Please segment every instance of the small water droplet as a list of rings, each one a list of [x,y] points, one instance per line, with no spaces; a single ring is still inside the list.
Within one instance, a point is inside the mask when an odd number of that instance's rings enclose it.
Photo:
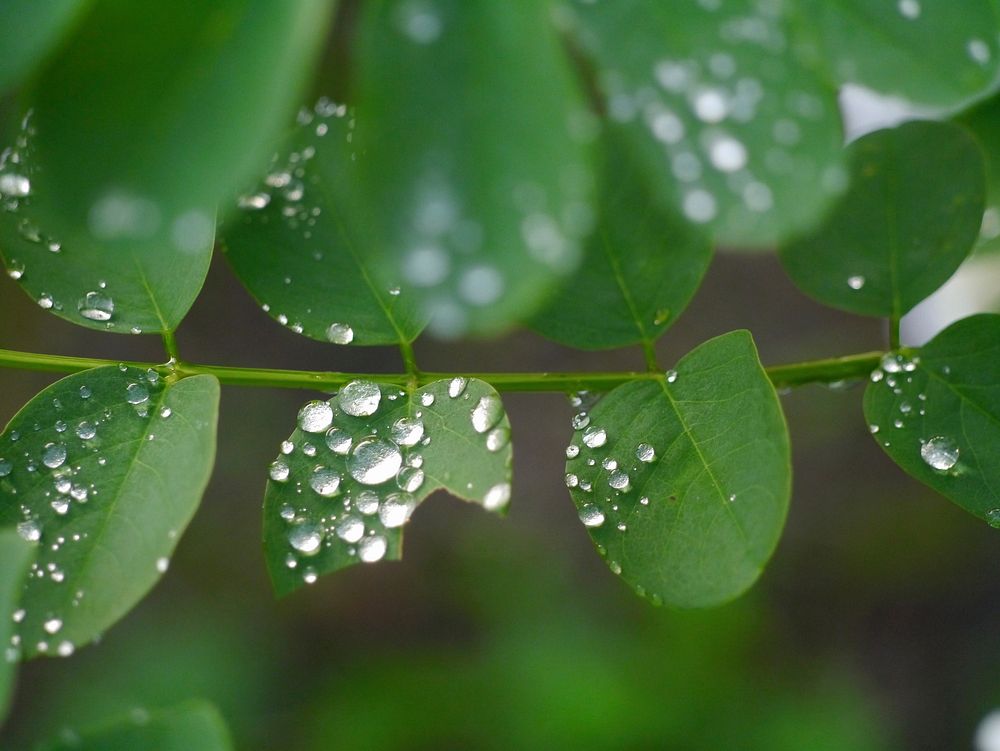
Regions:
[[[408,520],[416,505],[416,499],[408,493],[395,493],[388,496],[378,509],[379,519],[386,528],[394,528],[402,526]]]
[[[471,422],[474,429],[477,433],[483,433],[496,425],[503,418],[503,406],[499,397],[494,394],[486,394],[480,398],[476,405],[471,412]]]
[[[605,515],[599,508],[591,504],[587,504],[580,508],[579,512],[579,516],[584,525],[592,528],[599,527],[605,522]]]
[[[341,476],[334,470],[323,466],[319,466],[314,469],[309,481],[310,486],[314,492],[323,497],[333,497],[338,493],[341,480]]]
[[[337,427],[333,427],[326,433],[326,441],[327,445],[332,452],[339,455],[346,455],[350,450],[353,440],[350,434],[346,431]]]
[[[169,558],[165,557],[159,557],[156,562],[156,570],[160,573],[166,573],[169,567]]]
[[[396,479],[398,487],[403,490],[410,493],[416,492],[423,484],[425,475],[422,469],[407,466],[402,468],[398,474]]]
[[[590,448],[598,448],[605,445],[607,438],[607,434],[604,429],[595,426],[591,426],[584,432],[582,440],[585,445]]]
[[[146,402],[149,398],[149,392],[146,386],[140,383],[130,383],[126,389],[126,400],[129,404],[136,405]]]
[[[271,479],[276,482],[286,482],[289,476],[290,470],[288,464],[280,460],[274,460],[269,467],[269,475]]]
[[[571,424],[574,430],[581,430],[587,427],[590,423],[590,417],[587,412],[580,412],[573,416],[571,420]]]
[[[378,511],[379,503],[379,497],[374,491],[368,490],[364,490],[357,495],[354,502],[358,511],[364,515],[373,515]]]
[[[487,450],[494,453],[499,451],[509,444],[510,436],[510,432],[508,428],[501,426],[493,429],[487,434],[486,443]]]
[[[327,402],[318,400],[313,400],[304,405],[298,413],[298,425],[303,432],[315,433],[324,432],[331,426],[333,419],[333,410]]]
[[[676,382],[678,375],[676,370],[669,370],[665,372],[665,376],[667,383],[672,383]]]
[[[576,474],[572,473],[567,473],[565,476],[565,484],[567,488],[573,488],[579,486],[579,478]]]
[[[958,461],[960,454],[959,448],[952,438],[941,436],[935,436],[924,443],[920,450],[921,457],[926,464],[939,471],[946,471],[952,469]]]
[[[489,511],[496,511],[504,507],[509,503],[511,495],[511,487],[509,483],[500,483],[491,487],[486,493],[483,498],[483,507]]]
[[[38,297],[37,303],[41,308],[46,309],[51,309],[54,304],[53,298],[47,293],[43,293]]]
[[[320,551],[324,536],[322,528],[317,525],[307,522],[300,522],[292,527],[288,535],[289,544],[297,551],[302,554],[309,556],[314,555]]]
[[[79,388],[79,394],[81,399],[89,399],[92,394],[92,390],[88,386],[84,385]]]
[[[46,632],[50,634],[55,634],[62,628],[63,622],[60,618],[50,618],[43,623],[43,627]]]
[[[1000,529],[1000,508],[995,508],[987,511],[985,516],[988,523],[992,528]]]
[[[92,291],[85,294],[85,297],[78,302],[78,310],[81,316],[90,320],[103,322],[111,319],[113,315],[115,307],[114,303],[111,297],[101,292]]]
[[[13,469],[13,465],[11,461],[4,458],[0,457],[0,477],[5,477],[11,474]]]
[[[429,392],[425,392],[421,394],[419,399],[422,406],[429,407],[434,404],[435,398],[434,394]]]
[[[575,458],[579,456],[580,448],[579,446],[570,444],[566,449],[566,455],[567,459],[571,459]]]
[[[655,449],[649,443],[640,443],[636,449],[636,456],[641,462],[648,463],[652,463],[656,459]]]
[[[42,461],[45,466],[54,469],[59,467],[66,461],[67,455],[67,450],[65,445],[60,443],[48,443],[43,447],[42,457]]]
[[[348,461],[348,468],[353,478],[364,485],[377,485],[385,482],[395,477],[402,465],[402,456],[397,446],[392,443],[374,438],[370,438],[360,442],[355,447]]]
[[[416,445],[422,438],[424,434],[424,426],[423,421],[419,418],[414,418],[404,417],[397,420],[393,425],[391,431],[391,438],[400,446],[408,447]]]
[[[626,491],[630,489],[630,478],[628,474],[621,470],[615,470],[610,474],[608,481],[609,486],[615,490]]]
[[[864,276],[859,275],[855,275],[848,278],[847,281],[848,286],[853,290],[858,290],[862,289],[865,284],[866,280]]]
[[[467,385],[467,379],[460,377],[455,377],[449,382],[448,391],[449,398],[457,398],[464,392]]]
[[[96,427],[91,423],[87,421],[83,421],[78,424],[75,430],[76,435],[83,440],[92,440],[96,435]]]
[[[382,394],[378,385],[372,382],[359,380],[348,383],[341,391],[339,395],[339,403],[344,412],[355,417],[372,416],[378,409]]]
[[[363,537],[365,529],[364,523],[356,517],[352,516],[347,516],[338,525],[336,529],[336,533],[339,538],[349,543],[356,543]]]

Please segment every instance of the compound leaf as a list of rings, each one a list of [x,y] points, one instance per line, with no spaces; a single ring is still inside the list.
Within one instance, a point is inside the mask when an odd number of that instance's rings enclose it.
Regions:
[[[598,226],[587,242],[584,261],[540,314],[532,320],[532,327],[550,339],[578,348],[591,349],[618,347],[641,342],[651,343],[676,320],[699,286],[713,254],[708,237],[681,218],[668,201],[659,201],[653,190],[656,186],[616,127],[609,130],[605,151]]]
[[[359,203],[367,209],[354,212],[380,261],[383,281],[411,289],[432,330],[440,336],[495,332],[531,316],[559,278],[575,270],[582,254],[580,240],[592,226],[590,151],[587,142],[592,137],[591,116],[585,110],[546,3],[498,3],[487,0],[393,0],[362,5],[357,46],[358,94]]]
[[[655,602],[684,608],[718,605],[743,593],[758,577],[780,538],[789,502],[791,471],[787,430],[775,390],[761,368],[750,333],[738,330],[711,340],[691,351],[667,374],[654,380],[632,382],[612,390],[588,413],[573,420],[579,431],[567,452],[566,483],[590,536],[612,569],[641,595]]]
[[[282,446],[282,453],[271,466],[264,504],[264,536],[267,564],[277,593],[281,596],[317,579],[317,575],[362,562],[399,559],[402,552],[402,527],[418,504],[432,492],[441,488],[492,511],[505,512],[510,497],[511,467],[510,425],[498,393],[483,381],[457,378],[432,383],[409,394],[401,388],[364,381],[351,382],[329,401],[311,401],[300,410],[297,429]]]
[[[18,627],[25,656],[52,654],[66,655],[95,638],[132,608],[163,574],[179,537],[198,506],[213,466],[219,390],[214,376],[194,376],[169,385],[152,372],[111,365],[69,376],[42,391],[14,417],[0,437],[0,524],[13,525],[26,540],[39,542],[38,556],[21,598],[22,615]]]
[[[886,355],[865,391],[864,412],[874,439],[903,470],[993,526],[1000,528],[1000,457],[994,448],[1000,440],[1000,315],[986,314],[969,317],[951,325],[916,353]]]
[[[226,230],[224,250],[238,277],[273,318],[294,331],[319,340],[343,344],[390,344],[415,340],[425,322],[417,315],[411,294],[396,284],[377,283],[369,234],[356,232],[360,222],[345,215],[351,207],[351,191],[357,189],[357,158],[353,138],[356,120],[345,108],[322,98],[312,110],[303,109],[298,116],[299,125],[288,149],[278,155],[259,190],[240,198],[241,213]]]
[[[188,702],[173,708],[155,711],[135,710],[129,716],[80,733],[66,731],[62,739],[40,746],[42,751],[231,751],[233,747],[230,734],[222,717],[214,705],[201,700]]]
[[[844,185],[839,118],[833,89],[801,59],[780,4],[735,0],[719,3],[696,2],[666,3],[656,0],[620,0],[616,2],[571,1],[563,15],[585,52],[592,58],[610,118],[625,124],[640,160],[689,221],[711,227],[720,243],[740,247],[766,247],[812,225]]]
[[[917,121],[866,135],[851,145],[851,188],[824,223],[812,233],[781,248],[782,263],[796,285],[820,301],[837,308],[868,315],[900,317],[933,292],[955,272],[975,244],[982,219],[985,196],[985,171],[982,154],[973,139],[960,127],[947,123]]]

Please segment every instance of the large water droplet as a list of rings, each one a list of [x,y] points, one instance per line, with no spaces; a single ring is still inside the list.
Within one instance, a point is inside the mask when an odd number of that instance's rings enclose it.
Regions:
[[[464,391],[467,385],[467,379],[460,377],[456,377],[449,382],[448,391],[449,398],[458,398]]]
[[[339,455],[346,455],[350,450],[353,441],[351,435],[346,431],[337,427],[333,427],[326,433],[326,443],[332,452]]]
[[[935,436],[924,443],[920,450],[921,457],[926,464],[939,471],[946,471],[952,469],[958,461],[960,453],[959,447],[952,438],[941,436]]]
[[[394,528],[402,526],[408,520],[416,505],[416,499],[408,493],[394,493],[387,497],[378,509],[379,519],[386,528]]]
[[[652,463],[656,457],[654,447],[647,443],[640,443],[636,449],[636,457],[641,461],[645,463]]]
[[[43,447],[42,457],[42,461],[45,466],[54,469],[59,467],[66,461],[67,455],[67,450],[65,445],[60,443],[48,443]]]
[[[506,447],[510,440],[510,430],[503,426],[495,428],[488,433],[486,439],[486,446],[488,451],[496,453]]]
[[[130,383],[126,389],[126,401],[131,404],[136,405],[146,402],[149,398],[149,392],[146,386],[140,383]]]
[[[380,535],[374,535],[366,538],[360,542],[358,549],[358,553],[360,560],[366,563],[373,563],[382,559],[387,551],[387,543],[386,538]]]
[[[17,198],[22,198],[28,196],[31,191],[31,184],[28,177],[12,172],[0,173],[0,194],[10,197]]]
[[[25,540],[31,542],[37,542],[41,536],[41,528],[36,520],[28,520],[18,524],[16,528],[19,535]]]
[[[396,478],[398,487],[403,490],[410,493],[416,492],[420,488],[424,481],[425,475],[422,469],[407,466],[401,469]]]
[[[348,516],[342,520],[336,529],[337,536],[341,539],[349,543],[356,543],[363,537],[365,529],[364,523],[356,517],[352,516]]]
[[[333,411],[330,405],[326,402],[318,400],[313,400],[304,405],[299,412],[298,417],[298,422],[299,426],[304,432],[317,433],[325,431],[331,426],[333,418]]]
[[[354,338],[354,332],[351,326],[341,323],[333,323],[326,329],[326,335],[329,341],[333,343],[344,345],[350,344]]]
[[[378,511],[379,503],[379,496],[374,491],[368,490],[362,490],[356,497],[354,502],[358,511],[364,515],[370,515],[374,514]]]
[[[85,297],[78,302],[78,310],[81,316],[90,320],[99,321],[107,321],[111,319],[114,312],[115,306],[111,297],[103,293],[95,291],[87,292]]]
[[[92,440],[96,435],[96,427],[91,423],[87,421],[82,421],[77,426],[75,432],[78,437],[83,440]]]
[[[296,550],[304,555],[310,556],[318,553],[321,548],[324,536],[322,528],[317,525],[307,522],[303,522],[293,526],[289,532],[288,539],[291,546]]]
[[[480,398],[478,402],[471,412],[471,422],[475,431],[479,433],[483,433],[496,425],[503,418],[503,406],[499,397],[494,394],[486,394]]]
[[[377,384],[369,381],[352,381],[343,388],[339,395],[339,403],[341,407],[347,414],[358,417],[373,415],[378,409],[381,398],[381,390]]]
[[[579,516],[584,525],[592,528],[601,526],[605,520],[605,515],[599,508],[591,504],[587,504],[580,508],[579,512]]]
[[[493,511],[499,510],[507,505],[511,497],[511,487],[509,483],[500,483],[491,487],[486,493],[483,498],[483,506],[486,510]]]
[[[289,476],[290,470],[288,464],[280,460],[276,460],[270,464],[269,473],[271,480],[278,482],[286,482]]]
[[[606,431],[602,428],[592,426],[587,428],[583,435],[583,441],[586,446],[590,448],[598,448],[605,445],[607,438]]]
[[[373,438],[357,443],[348,461],[348,468],[353,478],[364,485],[377,485],[385,482],[395,477],[402,465],[402,455],[397,446],[392,443]]]
[[[341,480],[341,476],[333,470],[327,467],[319,466],[314,469],[310,479],[310,487],[319,495],[323,497],[331,497],[337,494]]]
[[[391,434],[392,438],[398,445],[408,447],[416,445],[422,438],[424,434],[424,424],[420,418],[413,418],[403,417],[396,421],[392,427]]]
[[[630,489],[630,478],[628,474],[621,470],[615,470],[610,475],[608,481],[609,486],[615,490],[626,491]]]

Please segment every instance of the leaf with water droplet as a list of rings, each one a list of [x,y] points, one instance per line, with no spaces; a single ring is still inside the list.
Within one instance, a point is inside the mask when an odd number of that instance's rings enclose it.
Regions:
[[[0,524],[15,525],[24,538],[40,543],[35,569],[27,579],[20,605],[27,611],[18,627],[25,655],[65,654],[97,637],[135,605],[162,575],[161,559],[168,558],[199,503],[213,465],[219,384],[212,376],[194,376],[169,385],[164,378],[150,384],[145,370],[109,366],[74,374],[46,388],[15,416],[0,437],[0,459],[11,466],[0,479]],[[56,432],[55,423],[93,425],[95,433]],[[139,402],[129,397],[129,389],[142,382],[146,398]],[[55,637],[44,625],[54,619],[62,622]],[[162,407],[169,407],[170,418],[162,417]]]
[[[842,188],[840,120],[834,90],[802,55],[782,4],[735,0],[717,4],[688,2],[682,9],[659,0],[617,0],[613,2],[571,1],[561,17],[597,68],[596,76],[610,119],[624,124],[638,163],[644,165],[660,190],[689,221],[712,229],[720,243],[735,247],[766,247],[812,225]]]
[[[639,592],[657,602],[680,607],[701,607],[719,604],[738,596],[756,581],[779,540],[789,503],[791,471],[787,430],[775,390],[762,369],[750,333],[738,330],[711,340],[694,349],[676,365],[676,380],[635,381],[613,389],[591,410],[592,426],[605,432],[604,441],[583,441],[579,455],[566,461],[566,471],[579,477],[570,492],[589,534],[614,571]]]
[[[6,717],[13,690],[15,667],[19,654],[12,642],[19,616],[11,617],[17,610],[27,572],[36,555],[37,545],[25,539],[14,529],[0,530],[0,650],[0,720]]]
[[[559,278],[574,272],[582,256],[581,239],[591,230],[593,209],[588,124],[590,117],[545,3],[486,3],[461,0],[393,0],[362,5],[356,47],[358,187],[350,219],[362,222],[385,283],[402,283],[429,318],[432,332],[453,338],[469,331],[487,333],[510,327],[536,311]]]
[[[256,192],[242,201],[243,209],[223,231],[226,256],[238,277],[272,317],[307,337],[339,344],[375,345],[413,341],[425,323],[416,311],[415,300],[400,276],[392,284],[376,281],[371,234],[360,230],[358,222],[345,215],[351,209],[351,192],[358,189],[357,160],[366,158],[356,152],[355,116],[347,108],[322,97],[312,108],[303,109],[288,146],[276,156],[266,177]]]
[[[898,371],[890,360],[883,377],[868,384],[864,400],[865,418],[870,425],[879,426],[871,438],[907,473],[936,490],[967,511],[992,524],[992,515],[1000,506],[1000,457],[994,447],[1000,442],[1000,315],[984,314],[964,319],[948,327],[925,346],[902,357],[907,367]],[[900,408],[907,405],[920,405],[905,412]]]
[[[5,0],[0,6],[0,47],[3,51],[0,61],[0,93],[5,92],[25,77],[42,62],[51,49],[69,30],[87,4],[84,0],[49,0],[43,3],[32,0]]]
[[[544,310],[532,320],[531,326],[548,338],[577,348],[592,349],[619,347],[644,341],[651,343],[679,318],[700,284],[713,254],[708,236],[682,219],[667,198],[656,196],[656,181],[649,178],[648,168],[637,161],[625,142],[620,128],[609,126],[605,144],[598,226],[587,242],[584,260],[577,272],[566,281]]]
[[[0,186],[11,184],[0,205],[0,244],[6,261],[23,263],[22,286],[52,312],[80,325],[119,332],[154,332],[176,328],[202,287],[214,240],[216,205],[255,173],[298,97],[298,88],[322,40],[332,0],[274,3],[264,0],[220,0],[209,7],[197,0],[185,0],[148,6],[117,0],[90,4],[77,29],[23,93],[22,102],[31,115],[22,133],[11,133],[0,141],[5,146],[27,138],[16,162],[8,151],[6,165],[0,163]],[[81,314],[80,304],[90,292],[101,292],[114,301],[114,312],[106,320]]]
[[[512,453],[509,422],[496,391],[484,382],[470,378],[459,391],[449,380],[437,381],[408,394],[403,388],[364,381],[349,383],[329,403],[319,402],[333,412],[325,441],[322,433],[309,432],[316,406],[300,411],[298,427],[288,441],[296,447],[279,458],[283,471],[271,471],[264,502],[265,557],[276,592],[281,596],[316,580],[317,576],[359,563],[400,559],[402,551],[402,528],[418,505],[432,492],[441,488],[494,512],[505,513],[510,498]],[[316,452],[302,450],[309,443]]]
[[[232,751],[233,746],[230,734],[223,718],[214,705],[202,700],[194,700],[171,708],[154,710],[134,709],[125,716],[82,731],[64,731],[59,739],[51,741],[39,747],[41,751],[137,751],[144,749],[198,751]]]
[[[993,88],[1000,68],[1000,47],[996,44],[1000,23],[995,5],[988,0],[963,0],[959,4],[948,0],[798,0],[788,5],[798,10],[800,29],[806,32],[805,44],[822,59],[838,83],[860,84],[890,96],[941,109],[955,109]]]
[[[951,123],[918,121],[868,134],[849,146],[851,177],[848,192],[818,228],[781,248],[781,262],[796,285],[819,301],[847,311],[876,316],[901,316],[941,286],[958,268],[976,242],[983,215],[985,191],[985,170],[981,150],[965,130]]]

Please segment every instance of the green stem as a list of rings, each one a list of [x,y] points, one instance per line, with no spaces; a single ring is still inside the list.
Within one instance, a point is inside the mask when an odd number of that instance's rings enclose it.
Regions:
[[[327,390],[336,390],[352,380],[368,380],[385,384],[400,384],[412,382],[418,387],[440,380],[459,376],[484,380],[502,392],[535,392],[606,391],[628,382],[661,378],[663,374],[658,372],[536,373],[442,373],[416,372],[401,374],[372,374],[249,368],[198,364],[179,362],[175,366],[140,362],[124,362],[129,366],[155,370],[166,376],[173,373],[181,377],[206,374],[215,376],[221,383],[230,385]],[[765,370],[776,388],[787,388],[813,383],[828,383],[866,378],[878,365],[882,353],[874,352],[793,364],[774,366]],[[73,373],[119,363],[112,360],[29,353],[0,349],[0,366],[47,372]]]
[[[898,350],[900,347],[900,317],[897,315],[893,315],[889,320],[889,346],[890,350]]]
[[[657,361],[654,343],[647,339],[642,340],[642,347],[647,365],[647,369],[651,372],[659,372],[660,370]]]
[[[175,337],[173,331],[164,331],[162,337],[164,347],[169,359],[174,362],[180,361],[179,353]]]

